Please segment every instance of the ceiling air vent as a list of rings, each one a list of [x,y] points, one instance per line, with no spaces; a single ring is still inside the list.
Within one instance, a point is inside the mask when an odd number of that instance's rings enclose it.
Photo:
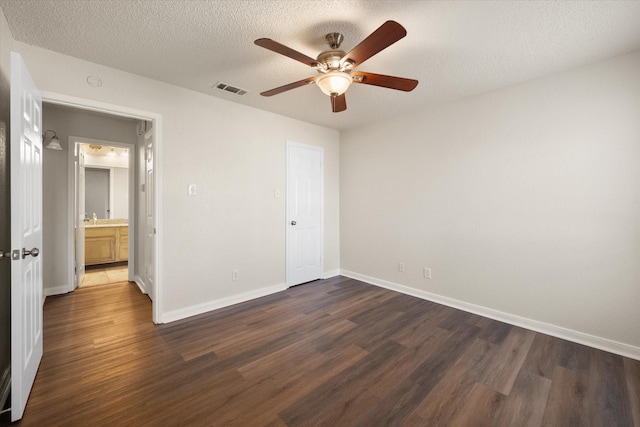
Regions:
[[[232,93],[240,96],[245,94],[248,92],[247,90],[235,87],[222,82],[217,82],[214,86],[214,88]]]

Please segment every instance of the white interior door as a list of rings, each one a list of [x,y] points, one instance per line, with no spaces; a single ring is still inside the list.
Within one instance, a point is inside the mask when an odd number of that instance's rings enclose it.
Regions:
[[[286,264],[286,282],[289,287],[321,278],[323,269],[322,264],[323,232],[322,226],[323,214],[323,152],[322,148],[302,145],[289,142],[287,146],[287,187]]]
[[[42,247],[42,131],[41,126],[42,106],[41,97],[20,55],[12,51],[11,56],[11,230],[12,252],[11,287],[11,421],[21,419],[30,393],[43,352],[42,316],[43,311],[42,255],[38,254]]]
[[[85,175],[85,153],[79,149],[79,144],[75,144],[75,150],[77,150],[77,174],[76,197],[77,202],[75,228],[76,226],[76,257],[76,275],[77,279],[76,288],[81,285],[85,271],[85,223],[84,219],[86,214],[85,201],[85,184],[86,180]]]
[[[153,139],[150,131],[145,137],[151,139],[146,141],[145,146],[145,241],[145,259],[144,263],[146,291],[150,299],[154,300],[155,278],[155,234],[156,230],[155,225],[155,196],[154,173]]]

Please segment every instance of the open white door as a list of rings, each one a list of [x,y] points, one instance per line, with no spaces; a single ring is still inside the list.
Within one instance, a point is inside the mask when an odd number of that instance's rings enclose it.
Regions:
[[[154,173],[153,138],[152,129],[144,135],[146,140],[145,145],[145,241],[145,257],[144,264],[146,291],[152,301],[155,297],[155,273],[155,235],[156,231],[155,226],[155,196]]]
[[[12,51],[11,58],[11,227],[12,253],[11,288],[11,420],[15,421],[21,419],[30,393],[43,352],[43,301],[42,256],[38,253],[42,248],[42,133],[41,125],[42,113],[41,97],[20,55]]]
[[[85,153],[80,150],[79,144],[75,143],[75,149],[77,153],[77,182],[76,189],[77,193],[76,198],[77,202],[75,227],[76,227],[75,245],[76,251],[75,257],[76,261],[76,276],[77,280],[75,288],[79,287],[82,283],[85,271],[85,211]]]
[[[321,278],[323,269],[322,264],[323,232],[322,226],[323,216],[323,170],[322,166],[323,156],[322,148],[303,145],[287,142],[287,190],[286,197],[287,203],[286,262],[286,283],[289,287]]]

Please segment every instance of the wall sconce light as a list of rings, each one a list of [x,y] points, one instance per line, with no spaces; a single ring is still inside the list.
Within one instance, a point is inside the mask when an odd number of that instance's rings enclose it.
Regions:
[[[46,144],[45,148],[60,151],[64,149],[61,146],[58,138],[55,131],[51,130],[46,130],[43,135],[43,143],[47,143],[47,133],[49,132],[53,133],[53,136],[49,139],[47,144]]]

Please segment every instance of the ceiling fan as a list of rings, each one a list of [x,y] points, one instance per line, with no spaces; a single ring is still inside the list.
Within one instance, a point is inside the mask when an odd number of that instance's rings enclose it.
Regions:
[[[418,80],[353,70],[362,63],[407,35],[406,30],[399,23],[390,20],[383,24],[355,47],[347,53],[339,49],[344,37],[341,33],[332,33],[325,35],[331,49],[322,52],[314,59],[308,56],[268,38],[262,38],[255,40],[255,44],[303,63],[317,70],[320,76],[311,77],[266,91],[261,93],[262,96],[272,96],[299,87],[315,83],[326,94],[330,96],[333,113],[346,110],[346,103],[345,92],[352,83],[366,84],[409,92],[417,86]]]

